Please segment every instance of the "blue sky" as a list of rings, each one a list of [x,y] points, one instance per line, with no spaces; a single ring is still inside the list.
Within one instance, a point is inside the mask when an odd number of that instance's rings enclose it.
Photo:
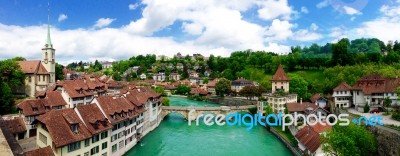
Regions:
[[[232,51],[249,49],[271,51],[278,53],[288,53],[291,46],[297,45],[306,46],[312,43],[324,44],[328,42],[334,42],[343,37],[347,37],[351,39],[362,37],[376,37],[386,42],[390,40],[400,40],[400,0],[317,0],[309,1],[287,0],[197,0],[156,0],[134,1],[121,0],[117,1],[106,0],[88,1],[74,0],[56,1],[52,0],[50,4],[50,18],[52,38],[56,53],[57,60],[64,64],[72,61],[85,60],[113,60],[126,59],[134,55],[153,53],[159,55],[171,56],[179,52],[186,54],[198,53],[228,56]],[[0,1],[0,59],[21,56],[31,59],[40,59],[40,50],[45,42],[48,7],[48,0],[37,0],[33,1],[23,0]]]

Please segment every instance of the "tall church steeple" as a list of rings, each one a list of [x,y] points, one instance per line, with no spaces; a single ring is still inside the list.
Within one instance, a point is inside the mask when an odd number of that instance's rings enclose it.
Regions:
[[[49,83],[54,83],[55,81],[55,50],[51,41],[50,32],[50,3],[48,3],[48,16],[47,35],[47,39],[45,44],[43,48],[42,49],[42,63],[43,65],[49,73],[50,74],[50,78]]]

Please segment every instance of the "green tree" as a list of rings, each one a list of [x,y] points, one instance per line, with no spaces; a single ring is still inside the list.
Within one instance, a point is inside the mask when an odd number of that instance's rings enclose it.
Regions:
[[[170,106],[170,102],[169,98],[165,97],[163,97],[162,104],[164,106]]]
[[[333,52],[332,55],[332,61],[333,65],[346,65],[350,62],[348,62],[349,58],[349,54],[348,53],[349,49],[348,48],[350,44],[348,39],[347,38],[343,38],[337,43],[332,45]]]
[[[14,101],[12,93],[12,88],[20,87],[24,85],[25,75],[21,70],[15,59],[10,59],[6,60],[0,61],[0,109],[0,114],[4,114],[11,113],[14,107]]]
[[[155,92],[160,94],[165,95],[164,91],[164,87],[158,86],[157,85],[154,89]]]
[[[290,87],[290,92],[293,93],[297,93],[299,96],[299,98],[303,98],[305,101],[305,99],[309,99],[310,95],[308,92],[308,82],[302,77],[296,74],[294,74],[289,78],[291,78]]]
[[[122,79],[121,74],[118,73],[120,72],[114,72],[112,76],[115,81],[121,81]]]
[[[386,113],[388,113],[388,107],[390,107],[392,102],[392,100],[388,97],[386,97],[383,102],[383,105],[386,109]]]
[[[363,108],[364,112],[364,113],[368,113],[370,110],[370,108],[368,104],[366,103]]]
[[[55,71],[56,80],[64,80],[64,76],[63,69],[64,67],[61,65],[57,63],[56,62]]]
[[[226,94],[228,94],[231,90],[231,81],[230,81],[227,79],[223,78],[219,80],[216,85],[216,94],[221,96],[222,97]]]
[[[328,132],[325,136],[322,134],[322,148],[325,153],[331,155],[335,155],[342,156],[351,154],[356,156],[367,155],[376,155],[377,151],[377,142],[373,134],[366,129],[365,127],[356,125],[351,123],[347,126],[343,126],[335,125],[332,131]]]
[[[208,84],[209,80],[207,77],[203,79],[203,84]]]
[[[177,90],[175,92],[176,94],[187,95],[190,93],[191,89],[190,87],[182,84],[180,84],[179,86],[178,84]]]
[[[252,97],[257,96],[259,95],[259,91],[258,87],[254,86],[247,86],[243,87],[239,92],[239,95],[243,96],[247,98],[251,98]]]

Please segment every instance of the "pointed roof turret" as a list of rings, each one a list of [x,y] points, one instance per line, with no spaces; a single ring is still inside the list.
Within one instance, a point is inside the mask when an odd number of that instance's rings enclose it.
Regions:
[[[48,3],[48,21],[47,32],[47,36],[46,45],[44,46],[52,48],[52,46],[50,34],[50,3]]]
[[[275,74],[273,76],[271,80],[272,81],[289,81],[289,79],[286,74],[284,70],[282,65],[280,65],[277,70]]]

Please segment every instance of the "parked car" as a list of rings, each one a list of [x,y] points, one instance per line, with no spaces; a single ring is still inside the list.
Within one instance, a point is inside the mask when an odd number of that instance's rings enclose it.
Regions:
[[[380,113],[381,111],[377,108],[378,109],[374,109],[369,112],[371,113]]]

